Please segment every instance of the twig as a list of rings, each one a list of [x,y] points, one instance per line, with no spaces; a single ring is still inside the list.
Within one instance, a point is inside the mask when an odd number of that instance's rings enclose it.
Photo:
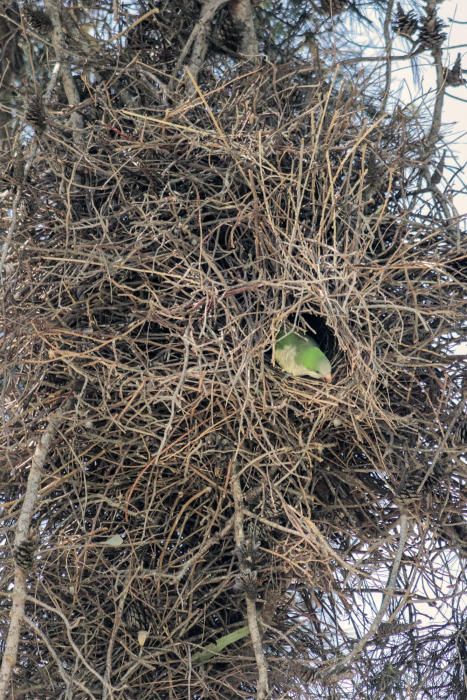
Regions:
[[[8,253],[12,240],[17,228],[18,218],[18,210],[23,194],[23,189],[20,183],[13,201],[11,219],[9,227],[3,244],[0,262],[0,285],[3,285],[3,271]],[[57,61],[54,65],[48,85],[44,95],[44,102],[48,101],[55,87],[60,69],[60,62]],[[24,179],[26,179],[37,153],[37,142],[34,142],[30,152],[26,159],[24,171]]]
[[[56,665],[58,672],[65,684],[69,693],[74,685],[85,693],[89,697],[94,700],[95,696],[86,686],[77,679],[75,674],[71,679],[66,673],[63,667],[63,665],[55,650],[47,637],[38,625],[33,622],[28,616],[24,616],[24,621],[44,643]]]
[[[260,632],[255,600],[251,593],[246,592],[247,619],[258,671],[258,678],[256,700],[266,700],[268,693],[268,677],[267,666],[262,644],[261,632]],[[232,491],[235,507],[235,514],[234,518],[235,528],[235,539],[237,551],[241,551],[245,541],[243,525],[243,499],[239,476],[234,467],[232,475]]]
[[[46,603],[32,596],[28,595],[26,600],[33,603],[37,606],[39,606],[53,614],[58,616],[64,623],[69,643],[76,655],[76,657],[91,674],[102,684],[103,688],[107,687],[107,680],[97,672],[86,659],[77,645],[74,641],[72,633],[73,629],[73,623],[70,622],[65,614],[61,610]]]
[[[36,505],[37,497],[41,482],[44,465],[62,420],[62,412],[58,411],[50,416],[47,427],[37,445],[32,460],[22,507],[17,523],[15,535],[15,546],[27,540],[32,518]],[[14,590],[12,596],[12,604],[9,629],[5,645],[0,672],[0,700],[5,700],[8,696],[10,678],[16,663],[20,634],[20,628],[24,613],[26,594],[26,585],[27,573],[16,563],[15,568]]]
[[[383,29],[387,55],[390,55],[392,48],[392,35],[390,30],[391,26],[391,20],[393,13],[394,0],[389,0],[386,10],[386,12]],[[390,61],[387,61],[386,66],[385,86],[383,93],[383,98],[381,104],[381,112],[385,112],[387,103],[389,98],[392,76],[392,66]]]

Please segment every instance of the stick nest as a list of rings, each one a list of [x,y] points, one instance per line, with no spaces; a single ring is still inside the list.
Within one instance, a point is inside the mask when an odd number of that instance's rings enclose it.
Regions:
[[[6,264],[3,351],[6,430],[2,442],[6,526],[14,528],[32,449],[49,413],[73,398],[45,469],[35,523],[41,537],[35,560],[15,682],[23,697],[150,699],[252,697],[258,672],[248,635],[205,664],[196,663],[196,653],[245,624],[245,596],[254,596],[273,696],[299,697],[306,682],[312,697],[325,697],[315,672],[352,648],[352,625],[361,632],[374,616],[372,589],[381,590],[397,546],[397,522],[402,510],[411,513],[412,533],[399,587],[432,578],[436,557],[451,557],[462,548],[460,478],[462,445],[455,441],[464,417],[461,360],[450,351],[465,318],[465,239],[435,197],[419,193],[420,125],[400,114],[373,116],[361,89],[334,85],[297,65],[247,67],[170,108],[136,63],[96,86],[85,86],[83,148],[74,147],[63,110],[50,114],[23,189],[17,233]],[[286,320],[312,332],[334,366],[332,384],[287,376],[274,364],[273,343]],[[408,625],[369,645],[354,667],[353,688],[395,688],[390,670],[414,656]],[[434,653],[452,654],[445,687],[459,683],[458,631],[447,630],[446,649],[433,651],[433,636],[423,634],[416,663],[431,667]],[[244,548],[235,541],[234,477],[241,486]],[[144,107],[129,109],[126,91],[145,93]],[[11,552],[4,551],[4,580],[11,576]],[[8,599],[3,604],[2,625],[8,618]],[[249,558],[251,575],[240,570]]]

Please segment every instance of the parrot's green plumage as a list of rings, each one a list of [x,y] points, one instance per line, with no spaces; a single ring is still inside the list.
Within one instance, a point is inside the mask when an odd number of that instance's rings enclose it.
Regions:
[[[275,359],[280,367],[293,376],[308,376],[319,379],[323,379],[327,381],[331,381],[331,365],[326,355],[322,352],[314,339],[307,335],[302,335],[294,331],[286,331],[279,338],[276,343],[275,348]]]

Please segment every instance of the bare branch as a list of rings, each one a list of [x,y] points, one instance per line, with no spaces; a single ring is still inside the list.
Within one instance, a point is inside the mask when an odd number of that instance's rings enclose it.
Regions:
[[[34,511],[37,505],[37,498],[42,478],[42,473],[62,420],[62,412],[58,411],[50,416],[47,427],[41,436],[32,458],[23,502],[16,526],[15,541],[16,546],[27,540]],[[5,644],[0,671],[0,700],[6,700],[9,694],[9,688],[11,676],[16,663],[20,634],[20,630],[24,614],[26,595],[26,584],[27,574],[20,566],[16,565],[9,629]]]
[[[243,29],[242,34],[242,40],[240,50],[241,53],[249,57],[257,57],[259,52],[256,32],[254,24],[253,9],[251,4],[251,0],[230,0],[229,5],[229,10],[233,18],[239,22]]]
[[[249,630],[258,670],[258,681],[256,691],[256,696],[257,700],[266,700],[268,696],[268,674],[267,665],[263,649],[257,609],[254,596],[248,589],[245,593],[247,612],[247,619]],[[232,494],[234,499],[235,509],[235,539],[237,550],[240,553],[245,545],[245,538],[243,520],[243,498],[239,476],[235,471],[234,466],[232,477]],[[240,571],[241,575],[249,577],[253,572],[240,560]]]
[[[211,22],[219,8],[226,4],[227,0],[204,0],[202,7],[200,18],[187,45],[191,48],[191,57],[188,65],[189,71],[196,82],[206,56],[208,45],[208,35],[210,28]],[[186,84],[189,92],[193,91],[191,78]]]

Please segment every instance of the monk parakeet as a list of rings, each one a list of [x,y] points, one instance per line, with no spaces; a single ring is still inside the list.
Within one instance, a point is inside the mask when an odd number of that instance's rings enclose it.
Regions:
[[[302,335],[294,331],[285,330],[280,336],[275,345],[275,358],[280,367],[293,376],[308,376],[319,379],[323,379],[329,382],[331,381],[331,365],[326,355],[322,352],[314,339],[307,335]]]

